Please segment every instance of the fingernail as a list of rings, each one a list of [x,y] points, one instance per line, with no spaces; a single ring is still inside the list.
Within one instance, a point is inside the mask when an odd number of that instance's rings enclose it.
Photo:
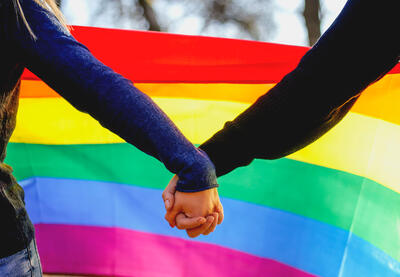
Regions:
[[[170,200],[166,200],[165,204],[166,202],[166,207],[169,208],[170,206]]]

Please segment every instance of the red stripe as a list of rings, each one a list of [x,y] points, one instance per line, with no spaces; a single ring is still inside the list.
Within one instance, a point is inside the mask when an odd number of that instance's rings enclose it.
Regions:
[[[73,35],[89,48],[94,55],[104,63],[134,82],[147,83],[260,83],[266,84],[279,82],[283,76],[295,68],[301,58],[309,48],[305,47],[283,45],[261,42],[220,38],[182,35],[150,32],[95,28],[91,27],[74,27]],[[23,75],[23,79],[38,79],[33,73],[27,72]],[[389,73],[400,73],[400,66],[398,66]]]
[[[396,64],[398,65],[394,67],[388,74],[396,74],[400,73],[400,63],[398,64]]]
[[[128,78],[136,82],[167,82],[184,82],[195,83],[199,82],[254,83],[275,83],[296,66],[301,56],[307,51],[306,47],[289,46],[251,41],[193,36],[148,32],[82,27],[74,27],[74,36],[89,48],[94,55],[107,65]],[[23,79],[36,79],[34,75],[26,72]]]
[[[197,277],[205,276],[210,277],[276,276],[295,277],[301,277],[314,276],[297,269],[275,261],[254,256],[244,253],[215,245],[165,236],[139,232],[125,229],[66,225],[37,224],[36,233],[39,250],[45,273],[92,274],[106,276],[137,276],[184,277],[188,276]]]

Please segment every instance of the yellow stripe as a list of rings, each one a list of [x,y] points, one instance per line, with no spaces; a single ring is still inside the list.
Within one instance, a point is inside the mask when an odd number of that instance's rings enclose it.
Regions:
[[[398,168],[400,161],[400,126],[389,122],[351,112],[344,120],[321,138],[309,146],[289,156],[289,158],[313,164],[344,171],[371,179],[390,188],[396,192],[400,192],[400,172]]]
[[[266,93],[269,89],[273,87],[273,84],[135,84],[139,89],[152,97],[189,98],[228,101],[234,101],[244,103],[253,103],[260,96]],[[351,111],[369,116],[379,118],[392,123],[400,124],[400,110],[398,106],[400,102],[400,74],[388,74],[380,81],[366,89]],[[21,98],[60,97],[57,94],[41,81],[32,81],[26,80],[22,82],[21,93]]]
[[[82,144],[113,143],[122,142],[120,138],[102,127],[93,119],[88,115],[77,111],[62,98],[25,98],[20,100],[20,107],[18,112],[17,127],[11,139],[12,142],[19,142],[45,144]],[[249,105],[240,103],[217,101],[182,99],[160,98],[152,98],[174,121],[189,139],[197,143],[201,142],[210,137],[213,133],[221,128],[225,122],[244,110]]]
[[[400,163],[400,126],[381,120],[354,113],[350,113],[343,121],[330,132],[310,146],[294,154],[290,158],[363,176],[374,180],[400,193],[400,173],[397,167]],[[97,122],[87,115],[77,111],[61,98],[25,98],[20,101],[17,126],[11,141],[18,142],[48,144],[83,144],[114,143],[123,142],[120,138],[101,127]],[[160,98],[154,98],[155,102],[160,105],[192,142],[198,144],[204,141],[221,128],[226,121],[232,119],[246,108],[248,104],[220,101]]]

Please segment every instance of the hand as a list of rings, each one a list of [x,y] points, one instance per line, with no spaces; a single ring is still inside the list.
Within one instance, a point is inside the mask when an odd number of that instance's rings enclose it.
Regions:
[[[163,196],[164,201],[167,212],[165,218],[169,222],[171,227],[177,226],[178,229],[187,229],[187,232],[190,237],[196,237],[201,234],[207,235],[215,230],[216,225],[221,223],[224,217],[223,208],[220,202],[217,189],[216,188],[198,192],[187,193],[176,191],[176,184],[178,180],[178,176],[174,176],[164,191]]]

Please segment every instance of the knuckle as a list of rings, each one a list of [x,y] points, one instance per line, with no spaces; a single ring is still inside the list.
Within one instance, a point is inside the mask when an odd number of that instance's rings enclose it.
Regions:
[[[194,238],[198,236],[198,234],[193,232],[188,232],[188,236],[191,238]]]

